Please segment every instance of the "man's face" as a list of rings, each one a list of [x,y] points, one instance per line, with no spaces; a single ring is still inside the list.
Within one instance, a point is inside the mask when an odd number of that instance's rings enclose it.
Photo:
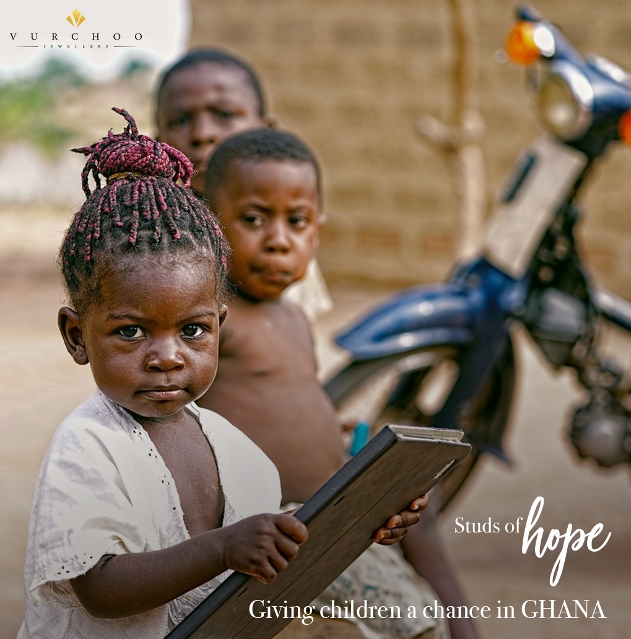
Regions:
[[[324,219],[320,213],[318,187],[315,169],[310,163],[282,160],[248,161],[236,160],[228,167],[225,182],[211,197],[211,208],[219,215],[224,227],[224,233],[233,250],[231,273],[231,280],[239,289],[240,293],[257,300],[277,299],[290,284],[301,279],[318,245],[320,227]]]
[[[227,137],[251,129],[269,126],[268,119],[260,116],[258,99],[244,72],[237,67],[205,62],[201,62],[193,66],[182,69],[169,77],[160,94],[156,114],[159,139],[181,151],[188,156],[197,171],[192,180],[193,188],[200,193],[204,193],[204,173],[208,159],[216,146]]]

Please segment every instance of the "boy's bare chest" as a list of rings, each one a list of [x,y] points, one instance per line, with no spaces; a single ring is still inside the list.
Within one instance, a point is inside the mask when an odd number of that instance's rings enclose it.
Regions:
[[[170,430],[168,426],[149,431],[150,437],[170,472],[175,483],[184,517],[184,521],[190,536],[221,527],[224,509],[224,498],[221,488],[216,460],[210,445],[197,423],[188,428]]]
[[[263,317],[253,321],[242,321],[234,332],[232,341],[234,347],[232,360],[244,374],[259,377],[271,376],[278,377],[288,375],[293,378],[305,376],[313,377],[315,373],[315,359],[309,329],[283,318]],[[222,358],[227,353],[222,352]]]

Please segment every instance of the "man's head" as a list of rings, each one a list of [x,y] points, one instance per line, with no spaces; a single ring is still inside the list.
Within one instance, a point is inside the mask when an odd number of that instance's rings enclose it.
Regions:
[[[216,145],[229,136],[254,128],[271,126],[274,122],[266,113],[265,99],[257,76],[251,67],[237,57],[218,49],[201,49],[190,52],[166,70],[161,77],[156,94],[156,120],[158,139],[184,152],[193,163],[197,171],[191,182],[195,190],[202,194],[204,186],[203,174],[208,160]]]
[[[231,137],[218,146],[209,161],[206,173],[206,196],[209,204],[222,221],[225,235],[234,250],[230,278],[241,294],[255,300],[277,299],[289,285],[302,278],[319,242],[319,231],[324,219],[321,210],[320,172],[317,161],[308,147],[293,135],[273,129],[257,129]]]

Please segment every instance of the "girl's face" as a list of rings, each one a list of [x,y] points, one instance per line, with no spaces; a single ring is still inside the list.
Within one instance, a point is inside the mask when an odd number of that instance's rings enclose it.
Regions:
[[[214,380],[217,368],[219,329],[227,311],[217,301],[214,271],[210,260],[192,262],[185,259],[162,260],[149,256],[129,268],[113,270],[102,278],[100,284],[100,299],[90,304],[82,318],[70,308],[59,309],[59,325],[67,348],[77,363],[90,365],[97,386],[107,397],[127,410],[142,424],[179,418],[184,407],[204,394]]]

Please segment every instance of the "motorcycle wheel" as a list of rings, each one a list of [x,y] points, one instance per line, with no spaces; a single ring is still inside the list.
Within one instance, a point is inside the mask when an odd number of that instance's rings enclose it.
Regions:
[[[373,360],[352,362],[336,374],[326,385],[327,392],[338,409],[343,423],[369,423],[371,436],[387,423],[431,426],[432,417],[441,407],[458,375],[458,363],[463,347],[446,346]],[[477,465],[482,452],[491,452],[502,458],[501,442],[509,419],[515,380],[514,350],[509,339],[505,351],[495,364],[482,388],[472,402],[465,419],[459,425],[465,432],[465,439],[473,445],[472,453],[432,490],[431,497],[435,509],[439,512],[445,509],[459,492]]]

